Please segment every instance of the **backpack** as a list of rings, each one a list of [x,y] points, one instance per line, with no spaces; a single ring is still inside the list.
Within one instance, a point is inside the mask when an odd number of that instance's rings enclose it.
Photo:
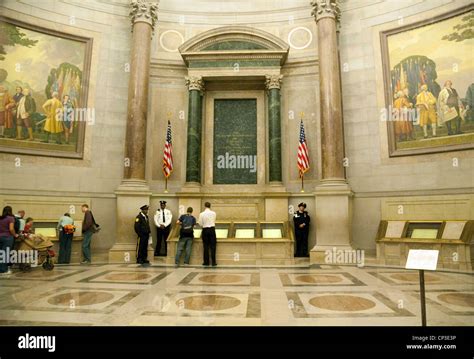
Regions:
[[[186,215],[182,218],[181,229],[181,234],[184,235],[193,235],[193,228],[195,223],[194,218],[194,217],[190,215]]]
[[[75,226],[71,224],[66,224],[68,225],[63,226],[63,232],[66,234],[70,234],[74,233],[76,228],[75,227]]]

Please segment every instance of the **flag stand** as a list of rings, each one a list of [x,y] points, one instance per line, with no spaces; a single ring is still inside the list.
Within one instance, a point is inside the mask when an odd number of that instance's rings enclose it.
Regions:
[[[304,174],[302,174],[301,177],[301,188],[300,192],[303,192],[301,193],[305,192],[304,189]]]
[[[168,189],[167,188],[168,186],[167,185],[168,179],[169,178],[165,177],[165,188],[164,193],[168,193]]]

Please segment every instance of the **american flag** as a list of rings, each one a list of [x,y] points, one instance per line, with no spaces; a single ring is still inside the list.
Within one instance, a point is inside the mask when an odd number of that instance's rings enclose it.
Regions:
[[[298,149],[298,159],[297,163],[299,171],[299,173],[300,179],[309,169],[309,156],[306,142],[305,133],[303,122],[301,119],[300,128],[300,133]]]
[[[165,177],[168,178],[170,175],[173,169],[172,145],[171,126],[170,121],[168,119],[168,123],[166,139],[164,151],[163,164],[163,172]]]

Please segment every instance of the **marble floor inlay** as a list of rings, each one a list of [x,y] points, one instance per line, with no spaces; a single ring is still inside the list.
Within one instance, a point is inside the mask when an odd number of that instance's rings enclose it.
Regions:
[[[376,303],[368,299],[357,296],[351,295],[325,295],[321,296],[317,296],[310,299],[309,302],[312,306],[319,308],[326,309],[334,311],[351,311],[360,311],[370,309],[375,307]]]
[[[47,302],[53,305],[66,307],[70,307],[72,302],[77,306],[84,306],[102,303],[107,302],[113,299],[115,297],[111,294],[106,292],[90,291],[78,291],[78,292],[59,294],[55,296],[50,297]]]
[[[242,302],[238,299],[230,296],[219,295],[210,294],[206,295],[197,295],[193,296],[185,297],[177,301],[177,306],[182,305],[186,309],[198,311],[209,311],[224,310],[236,307]]]
[[[88,326],[255,326],[381,326],[394,325],[419,326],[421,321],[419,290],[419,275],[417,271],[380,267],[332,266],[328,265],[314,266],[295,265],[281,266],[220,266],[216,268],[203,268],[199,266],[178,267],[163,264],[146,267],[129,264],[97,264],[89,266],[59,265],[49,272],[37,267],[26,273],[16,271],[0,278],[0,325],[37,326],[59,325]],[[468,326],[474,324],[474,276],[466,273],[442,272],[425,272],[427,319],[429,325],[450,326]]]

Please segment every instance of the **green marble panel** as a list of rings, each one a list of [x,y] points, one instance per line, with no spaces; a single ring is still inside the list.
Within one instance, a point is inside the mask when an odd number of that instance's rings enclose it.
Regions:
[[[201,182],[201,140],[202,118],[202,97],[200,91],[196,90],[190,90],[189,95],[188,122],[187,145],[186,176],[186,182]]]
[[[281,156],[281,111],[280,90],[275,88],[268,91],[268,109],[269,143],[269,182],[282,182]]]
[[[257,103],[256,99],[216,99],[214,102],[214,137],[213,184],[257,184]]]

